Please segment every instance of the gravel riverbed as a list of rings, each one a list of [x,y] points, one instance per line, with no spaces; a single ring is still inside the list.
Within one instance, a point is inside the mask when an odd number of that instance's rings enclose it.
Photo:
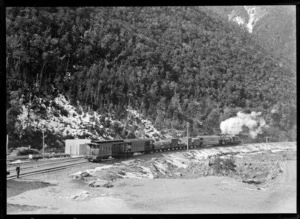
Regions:
[[[137,156],[127,160],[120,160],[109,163],[90,163],[57,172],[50,173],[7,181],[7,214],[14,214],[139,214],[182,213],[186,214],[193,213],[291,213],[296,212],[296,142],[289,143],[274,143],[256,144],[233,147],[219,148],[212,148],[184,151],[171,151],[166,153]]]

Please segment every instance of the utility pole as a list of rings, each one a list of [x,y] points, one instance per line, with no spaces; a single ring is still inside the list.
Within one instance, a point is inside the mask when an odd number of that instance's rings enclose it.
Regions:
[[[7,133],[6,146],[6,150],[7,160],[8,162],[8,135]]]
[[[41,153],[43,153],[42,157],[44,158],[44,138],[45,140],[44,131],[44,127],[42,130],[43,138],[42,136],[43,140],[43,152]]]
[[[187,122],[187,150],[188,152],[189,144],[189,122]]]

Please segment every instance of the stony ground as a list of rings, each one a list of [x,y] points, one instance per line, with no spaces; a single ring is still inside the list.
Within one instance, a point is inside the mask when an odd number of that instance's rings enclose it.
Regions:
[[[268,144],[256,144],[234,147],[212,148],[184,151],[172,151],[161,154],[151,154],[140,156],[127,160],[118,160],[110,163],[98,164],[92,163],[62,171],[8,182],[7,187],[8,214],[60,214],[69,213],[73,214],[130,213],[249,213],[271,213],[296,211],[296,180],[295,175],[296,143],[270,143]]]

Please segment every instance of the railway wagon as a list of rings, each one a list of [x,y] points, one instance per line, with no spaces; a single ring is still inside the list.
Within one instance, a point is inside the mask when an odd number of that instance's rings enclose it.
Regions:
[[[199,138],[202,143],[203,141],[203,146],[206,147],[220,145],[220,136],[215,136],[211,135],[213,136],[197,136],[197,138]]]
[[[161,151],[172,150],[180,148],[181,145],[179,143],[179,139],[175,138],[167,138],[169,139],[160,140],[162,141],[157,141],[153,143],[153,150],[156,151]]]
[[[153,144],[154,148],[153,146],[153,150],[158,152],[159,151],[163,151],[168,150],[170,149],[171,141],[168,139],[163,139],[165,140],[155,141]]]
[[[199,148],[203,146],[203,141],[202,141],[198,138],[192,138],[192,146],[195,148]]]
[[[192,138],[188,137],[182,137],[184,138],[180,138],[180,142],[181,146],[185,149],[186,149],[188,145],[189,148],[192,148]]]
[[[132,152],[132,146],[131,142],[128,142],[124,141],[126,142],[121,142],[113,143],[112,146],[112,154],[111,156],[115,158],[118,158],[132,156],[134,152]]]
[[[220,138],[220,145],[237,145],[241,143],[241,139],[240,141],[239,137],[235,136],[231,136],[223,135]]]
[[[148,153],[152,151],[153,149],[153,140],[151,139],[125,139],[124,142],[128,142],[131,143],[131,152],[135,153],[137,152],[141,152]]]
[[[87,153],[86,158],[91,161],[101,161],[101,159],[106,159],[112,156],[112,145],[115,143],[119,143],[124,141],[122,140],[101,140],[97,141],[93,141],[90,143],[88,143],[89,147],[90,147]]]
[[[170,142],[170,149],[178,149],[179,147],[179,139],[175,138],[173,138],[169,140]]]

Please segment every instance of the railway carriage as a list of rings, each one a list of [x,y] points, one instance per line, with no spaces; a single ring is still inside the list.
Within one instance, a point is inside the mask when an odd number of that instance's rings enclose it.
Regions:
[[[170,149],[172,150],[180,148],[179,147],[179,139],[173,138],[168,140],[170,141]]]
[[[172,150],[179,149],[181,145],[180,146],[179,139],[173,138],[167,138],[169,139],[165,139],[157,142],[154,142],[154,150],[157,151],[161,151]]]
[[[88,143],[89,147],[86,157],[88,160],[97,161],[101,161],[101,159],[106,159],[112,156],[112,145],[115,143],[119,143],[124,141],[122,140],[101,140],[99,141],[93,141],[90,143]]]
[[[153,143],[154,147],[154,151],[158,152],[161,151],[165,151],[170,149],[171,142],[167,139],[163,139],[165,140],[157,141],[156,141]]]
[[[192,146],[195,148],[199,148],[203,146],[203,141],[202,141],[198,138],[192,138]]]
[[[112,144],[112,157],[115,158],[127,157],[132,156],[134,152],[132,150],[132,146],[131,142],[117,142]]]
[[[135,153],[138,152],[142,153],[142,152],[146,153],[150,153],[153,149],[153,140],[151,139],[126,139],[123,141],[131,143],[131,152]]]
[[[204,147],[215,146],[220,144],[220,136],[215,136],[211,135],[213,136],[197,136]]]
[[[183,149],[187,149],[187,145],[188,145],[190,149],[192,146],[192,138],[182,137],[184,138],[180,138],[180,142],[181,146]]]
[[[220,138],[220,145],[237,145],[241,143],[241,139],[240,141],[239,137],[235,136],[222,135]]]

